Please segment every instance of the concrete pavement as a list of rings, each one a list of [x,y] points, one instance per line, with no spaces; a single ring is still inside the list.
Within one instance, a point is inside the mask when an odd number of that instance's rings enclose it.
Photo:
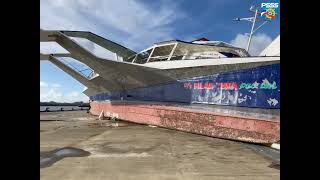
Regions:
[[[44,168],[40,168],[41,180],[61,179],[68,180],[80,180],[88,179],[92,180],[101,179],[154,179],[231,179],[280,179],[280,171],[276,168],[274,168],[272,160],[264,157],[240,143],[171,130],[157,127],[152,127],[124,122],[118,122],[118,127],[113,127],[109,120],[103,120],[99,121],[97,117],[87,114],[86,111],[79,111],[71,112],[58,112],[40,113],[40,123],[41,127],[40,132],[40,151],[44,153],[66,147],[75,148],[90,152],[90,155],[81,157],[66,157],[59,160],[49,166]]]

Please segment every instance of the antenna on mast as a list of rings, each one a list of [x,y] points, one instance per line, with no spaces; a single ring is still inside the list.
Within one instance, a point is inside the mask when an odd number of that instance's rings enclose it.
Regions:
[[[260,15],[259,9],[260,8],[255,6],[253,5],[252,5],[249,10],[250,11],[254,13],[254,16],[253,17],[243,18],[236,18],[232,20],[237,21],[248,21],[252,23],[251,29],[250,33],[246,33],[244,34],[249,35],[249,37],[246,50],[248,51],[246,52],[249,52],[252,36],[258,29],[268,22],[268,20],[263,20],[263,24],[262,22],[256,29],[254,29],[256,24],[256,21],[261,19],[258,18],[258,12]]]

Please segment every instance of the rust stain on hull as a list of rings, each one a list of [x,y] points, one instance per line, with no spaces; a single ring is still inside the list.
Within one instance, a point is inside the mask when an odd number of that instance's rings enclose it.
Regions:
[[[122,120],[143,124],[155,125],[161,127],[179,130],[208,136],[227,139],[257,143],[273,143],[280,140],[280,120],[270,120],[258,118],[235,116],[236,115],[221,114],[210,112],[172,106],[141,104],[136,104],[132,103],[128,104],[124,103],[98,102],[91,102],[91,108],[90,110],[91,114],[98,116],[103,109],[105,117],[116,117]]]

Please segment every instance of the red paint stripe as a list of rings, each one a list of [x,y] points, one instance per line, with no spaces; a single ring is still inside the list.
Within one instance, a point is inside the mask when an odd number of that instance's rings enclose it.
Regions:
[[[279,140],[280,122],[247,117],[242,117],[227,115],[220,115],[220,114],[202,111],[202,112],[192,110],[184,108],[169,106],[130,104],[103,102],[91,102],[91,113],[95,115],[99,115],[103,109],[106,115],[109,112],[118,114],[119,118],[120,119],[137,123],[154,125],[174,129],[206,135],[216,137],[246,141],[261,143],[271,143]]]

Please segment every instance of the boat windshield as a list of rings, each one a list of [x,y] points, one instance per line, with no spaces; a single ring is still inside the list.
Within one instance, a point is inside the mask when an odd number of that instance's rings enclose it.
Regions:
[[[126,61],[131,62],[142,64],[147,62],[164,61],[168,60],[169,57],[172,52],[175,45],[176,44],[171,44],[173,45],[168,45],[158,46],[148,49],[139,53],[134,56],[132,56]]]
[[[163,61],[169,60],[168,59],[169,57],[172,52],[175,45],[176,44],[172,44],[172,45],[159,46],[154,48],[153,52],[150,57],[148,62]]]
[[[153,49],[148,49],[150,50],[147,50],[137,54],[135,57],[133,61],[136,63],[142,64],[147,62],[148,57],[149,57],[152,50]]]
[[[219,58],[238,57],[244,57],[248,56],[246,51],[235,47],[219,46],[211,44],[212,45],[204,44],[200,44],[180,42],[174,41],[176,42],[167,42],[163,44],[157,44],[133,56],[129,57],[126,61],[129,62],[142,64],[150,62],[166,61],[179,60],[185,60],[206,59],[215,59]]]

